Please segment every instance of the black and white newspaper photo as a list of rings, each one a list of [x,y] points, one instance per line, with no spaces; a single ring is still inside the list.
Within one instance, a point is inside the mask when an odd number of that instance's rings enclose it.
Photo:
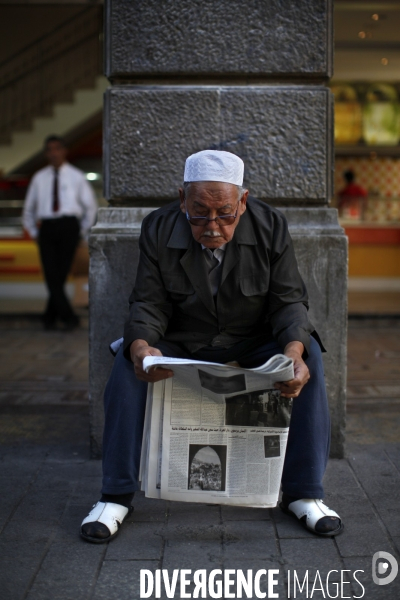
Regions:
[[[148,496],[182,501],[269,507],[277,503],[291,413],[292,399],[282,397],[274,387],[275,382],[293,378],[293,368],[291,360],[281,354],[256,369],[246,369],[225,365],[160,357],[145,358],[145,368],[150,369],[164,364],[173,369],[174,377],[153,385],[147,400],[147,405],[141,467],[142,487]]]

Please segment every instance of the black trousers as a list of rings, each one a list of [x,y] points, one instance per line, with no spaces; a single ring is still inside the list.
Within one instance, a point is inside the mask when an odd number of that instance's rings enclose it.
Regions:
[[[43,220],[39,232],[38,242],[43,270],[49,294],[49,298],[44,315],[44,322],[49,325],[55,322],[57,317],[66,323],[72,323],[77,319],[64,290],[64,285],[70,270],[80,235],[80,227],[79,220],[73,216],[64,216],[59,218]]]

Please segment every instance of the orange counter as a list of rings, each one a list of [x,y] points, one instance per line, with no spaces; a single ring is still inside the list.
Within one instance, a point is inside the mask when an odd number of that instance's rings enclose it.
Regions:
[[[33,240],[21,238],[19,239],[0,239],[0,281],[7,282],[16,282],[20,281],[31,282],[43,281],[43,277],[37,243]],[[87,245],[82,242],[78,247],[70,273],[77,277],[88,277],[89,257]]]
[[[33,240],[17,239],[3,240],[0,240],[0,281],[39,281],[43,280],[37,244]]]
[[[349,240],[349,277],[400,277],[400,224],[385,226],[381,224],[352,224],[350,225],[342,223]]]

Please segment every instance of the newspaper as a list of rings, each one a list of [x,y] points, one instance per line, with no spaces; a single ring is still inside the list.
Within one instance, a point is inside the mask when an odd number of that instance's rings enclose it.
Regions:
[[[277,354],[261,367],[249,369],[215,363],[163,357],[145,357],[143,367],[147,371],[155,367],[165,367],[174,371],[174,377],[149,385],[143,438],[140,472],[142,487],[148,497],[182,501],[265,507],[273,507],[277,504],[293,399],[283,398],[274,387],[274,382],[291,380],[294,376],[292,359]]]

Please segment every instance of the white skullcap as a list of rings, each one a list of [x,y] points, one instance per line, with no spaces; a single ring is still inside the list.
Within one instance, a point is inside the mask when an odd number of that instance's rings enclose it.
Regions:
[[[184,182],[209,181],[214,181],[230,183],[241,187],[243,183],[244,163],[237,155],[225,151],[209,150],[205,150],[197,153],[193,154],[186,159],[184,175]]]

